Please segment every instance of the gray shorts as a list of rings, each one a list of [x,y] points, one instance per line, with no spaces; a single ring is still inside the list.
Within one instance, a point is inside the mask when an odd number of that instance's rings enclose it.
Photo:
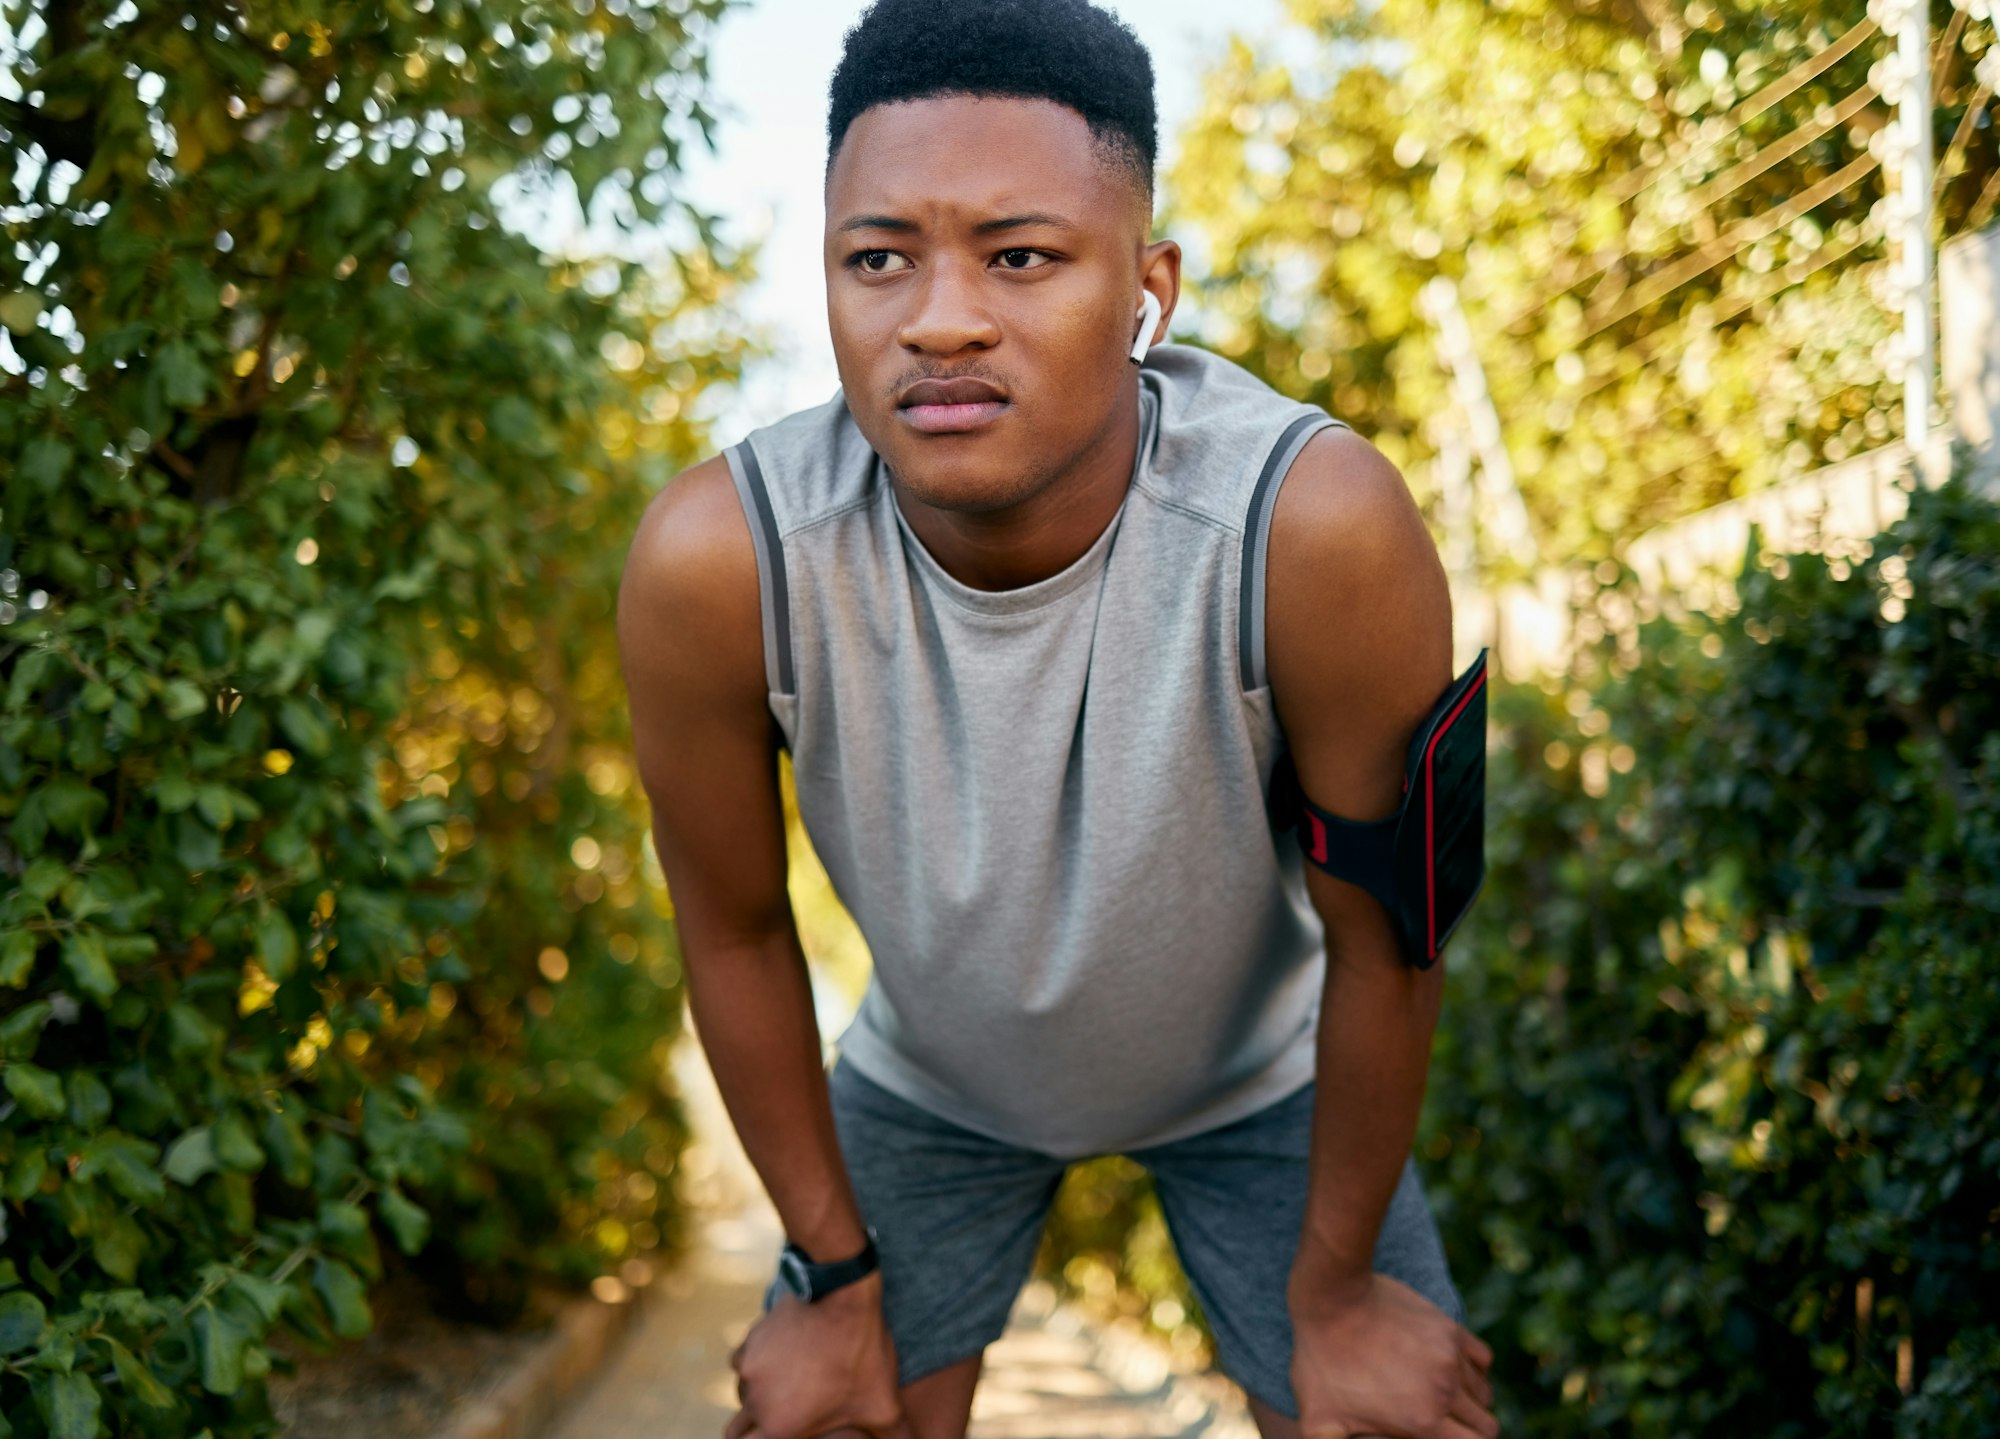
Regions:
[[[1068,1162],[970,1132],[913,1105],[838,1062],[829,1080],[839,1141],[865,1221],[875,1229],[882,1258],[885,1308],[904,1385],[973,1355],[1001,1336],[1018,1292],[1029,1276],[1044,1222]],[[1305,1213],[1313,1085],[1233,1124],[1129,1154],[1151,1173],[1175,1248],[1213,1333],[1219,1367],[1248,1392],[1290,1418],[1298,1413],[1289,1378],[1293,1339],[1285,1292]],[[1406,1283],[1463,1323],[1465,1310],[1451,1281],[1441,1243],[1413,1165],[1407,1161],[1373,1254],[1374,1269]]]

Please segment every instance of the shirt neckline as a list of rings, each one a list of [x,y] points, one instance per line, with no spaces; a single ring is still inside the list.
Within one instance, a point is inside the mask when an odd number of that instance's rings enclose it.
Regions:
[[[1147,386],[1140,385],[1141,426],[1132,469],[1120,505],[1087,550],[1063,570],[1030,584],[1001,590],[988,590],[970,586],[952,576],[926,547],[902,511],[884,465],[878,454],[874,462],[880,469],[881,490],[898,527],[905,549],[927,580],[960,608],[984,614],[1002,615],[1019,614],[1038,609],[1062,599],[1097,575],[1106,563],[1150,448],[1157,415],[1157,401]]]

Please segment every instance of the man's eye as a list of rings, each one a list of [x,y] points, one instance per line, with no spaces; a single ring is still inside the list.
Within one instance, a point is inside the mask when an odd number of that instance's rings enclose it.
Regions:
[[[854,261],[857,267],[869,273],[879,274],[894,272],[903,258],[894,252],[883,250],[859,252]]]
[[[1047,256],[1038,251],[1030,249],[1011,249],[1001,253],[999,259],[1004,268],[1021,269],[1038,268],[1048,260]]]

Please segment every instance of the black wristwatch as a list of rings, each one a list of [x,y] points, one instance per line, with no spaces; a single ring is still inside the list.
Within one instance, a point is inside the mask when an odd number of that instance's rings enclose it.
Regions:
[[[779,1256],[778,1283],[806,1303],[811,1303],[876,1271],[879,1267],[875,1230],[869,1228],[865,1246],[857,1255],[844,1260],[821,1264],[814,1263],[796,1243],[787,1242]]]

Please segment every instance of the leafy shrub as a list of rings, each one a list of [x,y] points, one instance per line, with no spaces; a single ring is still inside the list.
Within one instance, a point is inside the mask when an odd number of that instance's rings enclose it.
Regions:
[[[506,1314],[532,1274],[584,1278],[675,1241],[672,1175],[683,1134],[660,1064],[679,1014],[679,978],[629,765],[610,626],[619,553],[649,489],[701,446],[691,403],[737,362],[707,323],[738,271],[694,238],[650,274],[632,263],[550,261],[500,221],[564,186],[646,221],[664,214],[679,137],[697,124],[702,34],[719,5],[289,4],[225,11],[147,4],[14,7],[26,100],[0,111],[26,187],[7,222],[28,286],[0,303],[0,790],[0,1433],[262,1433],[274,1330],[323,1341],[364,1332],[386,1238],[479,1312]]]
[[[1910,510],[1858,564],[1805,555],[1747,558],[1731,616],[1662,618],[1580,657],[1572,674],[1547,686],[1496,687],[1485,894],[1455,948],[1418,1153],[1475,1328],[1493,1343],[1507,1432],[1534,1435],[1966,1436],[1993,1432],[2000,1377],[2000,989],[1992,981],[2000,940],[2000,508],[1958,483],[1912,494]],[[1048,1236],[1043,1268],[1084,1295],[1122,1285],[1127,1307],[1184,1294],[1184,1280],[1158,1262],[1155,1208],[1135,1167],[1108,1160],[1072,1174]],[[1623,582],[1604,592],[1603,608],[1631,613],[1639,598]]]
[[[2000,1131],[1988,1096],[2000,1058],[2000,997],[1990,980],[2000,914],[2000,510],[1957,485],[1913,494],[1909,513],[1856,565],[1805,554],[1746,562],[1735,615],[1645,625],[1635,654],[1599,653],[1557,695],[1515,691],[1499,711],[1489,893],[1459,956],[1439,1051],[1425,1140],[1447,1237],[1478,1324],[1496,1343],[1521,1433],[1924,1435],[1971,1432],[1940,1398],[1990,1361],[2000,1310]]]

